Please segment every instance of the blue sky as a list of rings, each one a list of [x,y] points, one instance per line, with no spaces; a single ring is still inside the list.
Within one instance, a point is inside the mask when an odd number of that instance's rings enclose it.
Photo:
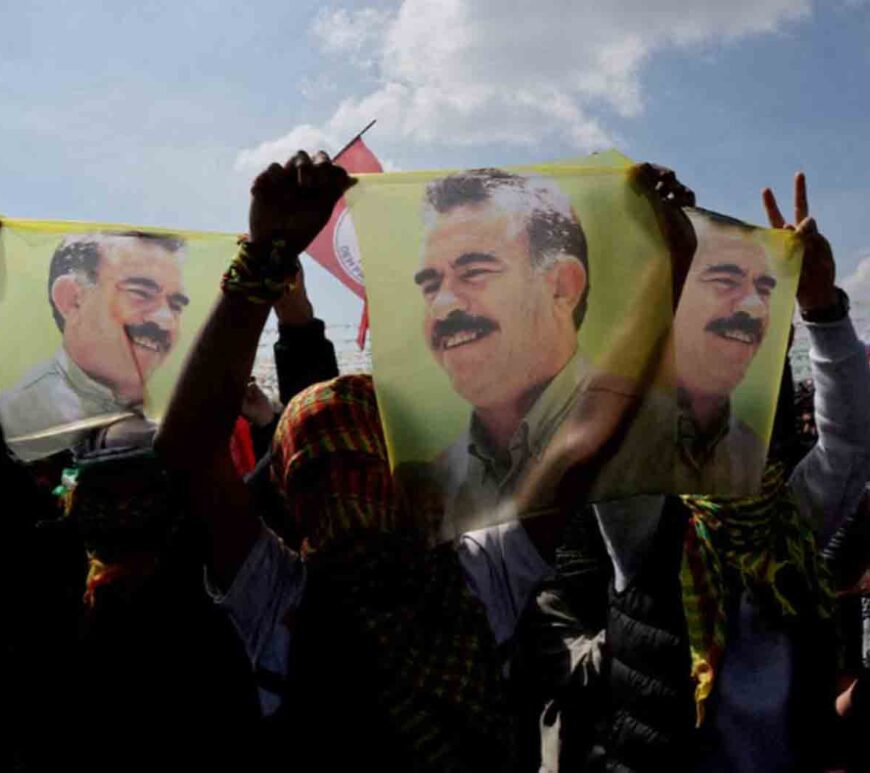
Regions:
[[[119,2],[30,2],[4,6],[0,31],[0,213],[21,217],[99,220],[199,229],[244,231],[248,182],[258,167],[303,145],[334,150],[373,117],[379,121],[366,140],[390,167],[406,169],[521,163],[549,160],[614,146],[633,158],[669,164],[695,190],[701,205],[761,223],[760,188],[771,184],[790,211],[792,173],[801,168],[808,174],[811,209],[834,246],[842,279],[856,272],[863,257],[868,259],[849,288],[870,298],[870,237],[865,224],[870,214],[870,2],[866,0],[733,0],[727,5],[716,0],[536,0],[405,0],[325,5],[309,1]],[[359,305],[330,277],[312,268],[308,280],[317,308],[328,321],[357,322]]]

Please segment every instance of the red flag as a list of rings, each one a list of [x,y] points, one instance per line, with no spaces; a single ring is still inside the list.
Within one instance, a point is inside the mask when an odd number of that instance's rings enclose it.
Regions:
[[[230,440],[230,452],[233,463],[239,475],[244,476],[251,472],[255,468],[257,461],[254,451],[250,427],[248,422],[244,417],[238,416]]]
[[[330,219],[327,224],[309,246],[306,252],[360,298],[365,299],[364,283],[361,269],[357,237],[345,202],[342,198],[337,204]],[[344,151],[335,163],[350,173],[363,172],[381,172],[382,168],[378,160],[367,147],[361,138],[357,138]]]
[[[357,343],[360,350],[364,349],[366,337],[369,327],[369,323],[367,299],[364,299],[364,305],[361,319],[358,330]]]

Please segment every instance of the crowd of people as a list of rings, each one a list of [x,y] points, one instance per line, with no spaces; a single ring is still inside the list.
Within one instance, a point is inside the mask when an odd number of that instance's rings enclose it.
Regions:
[[[221,292],[190,353],[160,426],[134,413],[76,438],[76,447],[27,464],[3,444],[2,480],[9,504],[4,519],[11,626],[7,626],[5,689],[13,771],[55,770],[64,765],[143,769],[455,771],[857,771],[869,769],[870,680],[870,364],[849,318],[848,297],[836,286],[833,254],[809,214],[803,177],[796,180],[794,224],[787,224],[769,190],[763,200],[772,228],[791,228],[805,245],[797,303],[810,337],[811,384],[793,384],[787,359],[760,493],[748,497],[647,495],[591,504],[588,471],[613,449],[609,440],[632,406],[601,404],[572,418],[554,470],[518,487],[525,508],[509,521],[441,541],[443,512],[432,508],[424,480],[393,476],[371,376],[339,375],[335,352],[307,296],[298,256],[325,225],[335,204],[355,181],[325,155],[300,152],[284,165],[272,165],[253,182],[248,235],[223,277]],[[278,410],[250,378],[258,343],[273,308],[280,324],[274,352],[282,408]],[[673,217],[695,198],[669,171],[647,165],[639,178]],[[671,238],[676,295],[692,277],[684,241]],[[431,282],[453,269],[432,263],[417,282]],[[159,287],[181,305],[181,286]]]

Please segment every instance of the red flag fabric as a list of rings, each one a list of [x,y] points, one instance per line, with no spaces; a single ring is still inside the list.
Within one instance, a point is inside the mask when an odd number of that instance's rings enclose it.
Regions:
[[[369,321],[367,299],[364,298],[364,305],[358,330],[357,343],[360,350],[364,349],[365,345],[365,342],[369,327]]]
[[[344,200],[342,198],[337,204],[328,223],[309,246],[306,252],[360,298],[365,299],[365,292],[356,233]],[[357,137],[334,162],[350,173],[362,172],[382,172],[382,167],[378,160],[361,139]]]
[[[249,423],[244,417],[238,416],[230,441],[230,452],[233,463],[239,475],[243,477],[252,471],[257,464]]]

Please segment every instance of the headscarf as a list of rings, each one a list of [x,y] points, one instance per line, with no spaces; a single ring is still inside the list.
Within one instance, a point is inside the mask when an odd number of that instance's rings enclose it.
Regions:
[[[389,467],[385,440],[378,412],[371,376],[357,374],[343,376],[311,386],[299,393],[288,403],[274,434],[272,450],[272,479],[284,498],[289,514],[309,544],[319,548],[337,536],[355,529],[393,531],[398,527],[397,492]]]
[[[73,525],[84,541],[88,558],[88,571],[84,601],[86,608],[93,611],[97,602],[97,588],[126,585],[133,589],[137,583],[155,572],[176,518],[175,502],[168,475],[151,446],[155,426],[144,420],[132,419],[95,431],[76,451],[73,466],[64,470],[61,484],[53,492],[59,497],[68,523]]]
[[[355,667],[374,671],[374,698],[388,716],[389,726],[414,761],[415,769],[437,771],[469,769],[468,755],[487,749],[490,765],[508,749],[509,730],[499,661],[483,609],[470,594],[455,552],[449,544],[431,551],[419,518],[402,505],[391,473],[371,376],[349,375],[309,387],[289,401],[273,439],[272,473],[290,511],[314,551],[308,555],[309,589],[320,604],[309,621],[316,623],[324,605],[347,626],[347,646],[362,659]]]

